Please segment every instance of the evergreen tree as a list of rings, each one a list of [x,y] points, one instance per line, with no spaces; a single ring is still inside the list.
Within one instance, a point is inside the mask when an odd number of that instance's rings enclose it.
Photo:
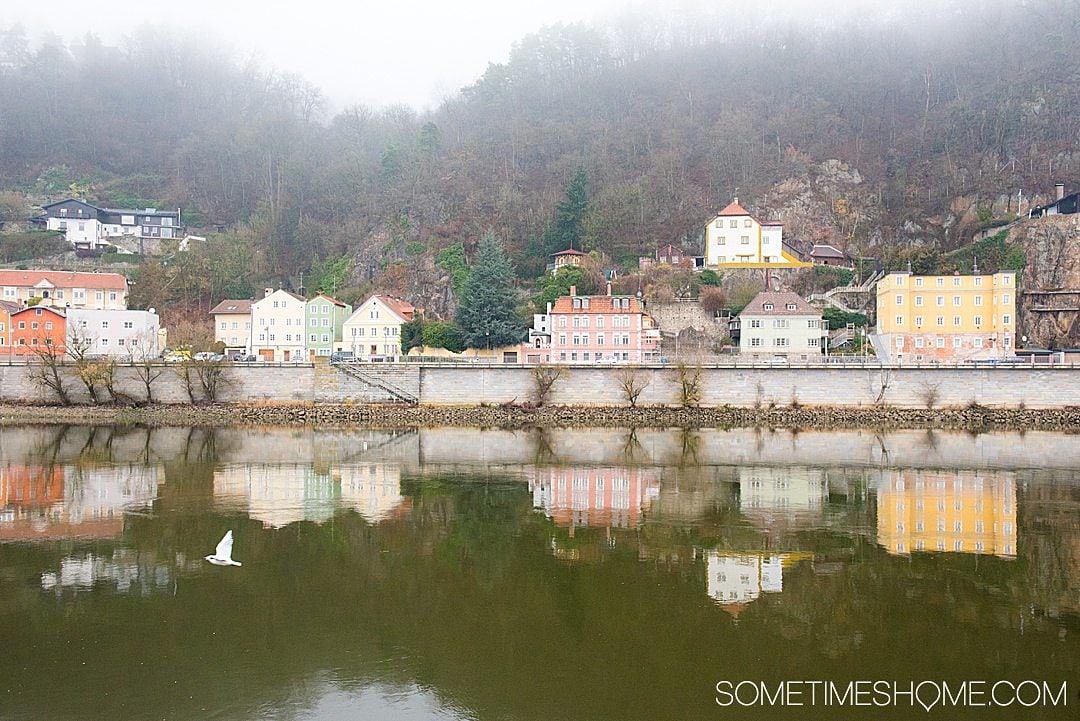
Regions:
[[[493,232],[489,231],[480,241],[471,272],[464,284],[459,302],[456,319],[466,345],[473,348],[492,348],[521,342],[523,331],[523,322],[516,310],[516,295],[513,286],[514,271],[511,262],[505,256],[501,242]]]
[[[567,187],[565,198],[558,203],[554,225],[548,231],[548,248],[552,253],[571,248],[581,250],[581,240],[584,230],[584,221],[588,206],[587,186],[588,180],[584,168],[579,168]]]

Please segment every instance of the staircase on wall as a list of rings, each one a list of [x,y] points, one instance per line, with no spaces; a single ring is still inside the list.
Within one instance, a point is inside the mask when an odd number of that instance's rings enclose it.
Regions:
[[[408,380],[408,376],[417,373],[419,369],[412,367],[398,367],[387,364],[376,369],[369,364],[365,364],[359,361],[346,361],[332,364],[334,368],[367,385],[382,390],[397,400],[414,405],[419,403],[419,396],[405,388],[402,382]]]
[[[855,296],[873,293],[876,283],[886,274],[880,269],[864,282],[858,285],[851,284],[834,288],[824,293],[810,295],[807,299],[810,303],[818,302],[827,304],[849,313],[856,313],[860,311],[850,306],[837,296],[851,295]]]

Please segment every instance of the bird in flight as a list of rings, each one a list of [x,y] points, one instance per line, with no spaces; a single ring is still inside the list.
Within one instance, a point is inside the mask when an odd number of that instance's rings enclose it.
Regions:
[[[214,554],[206,556],[204,559],[215,565],[232,566],[242,566],[242,563],[232,560],[233,536],[231,528],[226,533],[218,544]]]

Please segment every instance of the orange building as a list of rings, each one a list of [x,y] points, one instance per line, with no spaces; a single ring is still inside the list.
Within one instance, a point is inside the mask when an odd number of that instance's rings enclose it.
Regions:
[[[26,357],[51,353],[62,355],[65,351],[66,317],[62,311],[48,307],[36,306],[22,309],[10,315],[10,323],[12,327],[11,346],[15,355]]]
[[[20,306],[15,303],[0,301],[0,356],[5,356],[11,354],[11,315],[19,310]]]
[[[887,474],[877,492],[877,542],[890,553],[905,554],[914,551],[958,552],[995,555],[1015,559],[1017,544],[1016,519],[1016,483],[1011,474],[996,472],[990,475],[977,471],[954,471],[898,470]]]

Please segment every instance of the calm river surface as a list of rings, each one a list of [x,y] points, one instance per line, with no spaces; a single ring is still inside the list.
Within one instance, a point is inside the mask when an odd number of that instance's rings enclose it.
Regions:
[[[455,429],[384,431],[35,426],[0,428],[0,719],[519,719],[570,720],[1079,718],[1080,705],[1080,438],[1050,433],[857,432],[590,430],[506,431]],[[239,567],[219,567],[202,560],[231,528]]]

